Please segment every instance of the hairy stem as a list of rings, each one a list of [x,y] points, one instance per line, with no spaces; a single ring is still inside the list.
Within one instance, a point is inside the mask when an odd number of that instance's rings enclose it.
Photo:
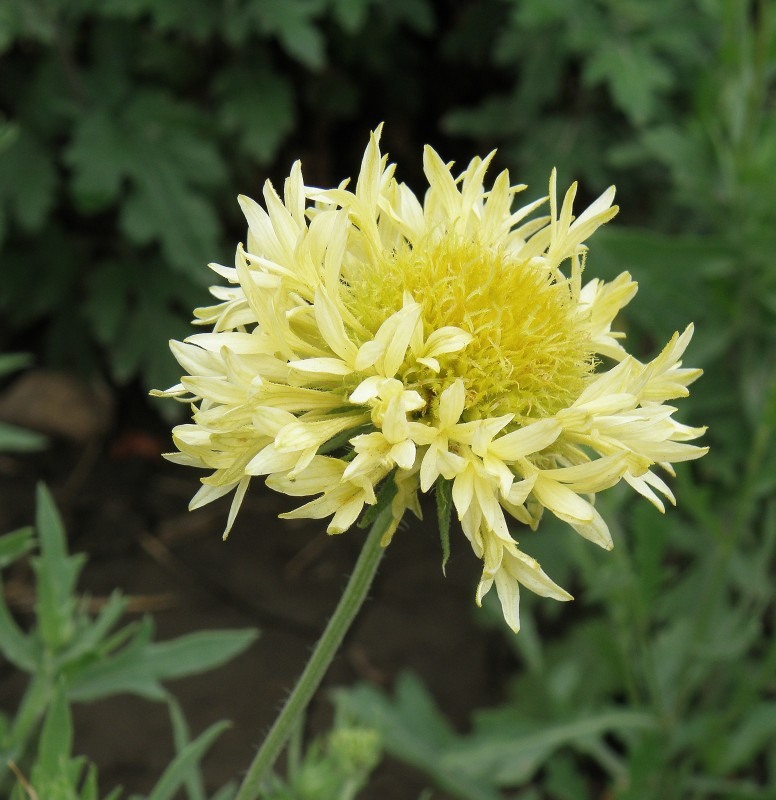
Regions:
[[[387,508],[377,518],[372,526],[348,583],[333,615],[317,644],[313,653],[296,685],[249,767],[235,800],[255,800],[275,761],[297,725],[328,669],[356,615],[364,602],[383,552],[380,542],[384,533],[392,521],[391,509]]]

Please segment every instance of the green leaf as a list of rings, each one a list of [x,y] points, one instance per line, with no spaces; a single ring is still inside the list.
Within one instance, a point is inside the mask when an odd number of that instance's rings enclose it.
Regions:
[[[398,490],[395,480],[395,471],[392,471],[383,481],[377,493],[377,502],[373,505],[368,507],[357,524],[359,528],[365,529],[372,525],[377,518],[381,515],[384,510],[390,506]]]
[[[45,448],[47,444],[47,438],[42,434],[12,425],[6,423],[0,422],[0,452],[33,452],[41,450]]]
[[[50,148],[41,143],[31,131],[21,128],[18,136],[12,144],[0,152],[0,205],[6,205],[12,212],[15,219],[21,227],[30,232],[38,231],[45,223],[55,198],[56,182],[56,173],[52,159]]]
[[[4,599],[2,579],[0,577],[0,651],[4,658],[20,669],[29,672],[35,672],[38,660],[38,649],[30,636],[24,634],[13,619],[8,609]]]
[[[636,124],[642,124],[654,116],[661,92],[671,87],[673,82],[670,69],[659,59],[642,45],[621,39],[598,42],[585,66],[583,74],[585,83],[591,87],[599,83],[607,84],[618,107]]]
[[[5,2],[0,5],[0,54],[8,50],[16,39],[26,39],[49,44],[56,36],[56,31],[50,15],[43,13],[35,6],[23,0],[18,0],[14,2]]]
[[[72,635],[74,627],[73,617],[75,602],[72,592],[85,559],[84,555],[68,556],[65,531],[52,497],[44,485],[38,484],[36,511],[36,529],[38,533],[41,555],[31,561],[37,576],[37,592],[36,609],[40,634],[44,642],[55,651],[66,644]]]
[[[234,783],[228,783],[220,789],[212,796],[211,800],[233,800],[237,792],[237,785]]]
[[[370,9],[370,5],[376,4],[376,0],[333,0],[333,12],[335,17],[344,30],[351,34],[356,32],[363,27]]]
[[[172,725],[175,750],[178,754],[184,751],[190,742],[189,728],[181,707],[174,697],[168,696],[167,703]],[[205,800],[204,786],[200,769],[196,766],[185,779],[187,796],[188,800]]]
[[[65,151],[65,160],[74,170],[70,187],[77,205],[84,212],[93,213],[109,206],[118,198],[123,178],[132,168],[125,147],[125,136],[109,112],[98,109],[90,114],[82,116],[76,123],[70,145]]]
[[[717,355],[731,339],[732,331],[728,325],[720,331],[715,323],[721,311],[719,297],[708,281],[698,281],[698,269],[711,270],[729,258],[724,240],[708,236],[671,236],[637,228],[609,228],[598,231],[588,263],[596,275],[609,280],[625,270],[630,271],[639,284],[639,295],[622,313],[623,317],[634,322],[653,339],[667,340],[674,331],[681,330],[694,318],[696,325],[696,336],[692,344],[693,364],[701,363]]]
[[[145,668],[143,656],[150,644],[154,628],[152,619],[146,616],[137,628],[132,638],[124,645],[128,635],[134,628],[127,626],[116,633],[105,645],[105,655],[98,661],[84,665],[77,665],[74,674],[69,675],[69,696],[72,700],[89,701],[121,693],[133,693],[152,700],[166,700],[166,693],[154,676],[151,670]],[[115,653],[117,647],[122,648]]]
[[[423,770],[442,788],[453,796],[462,800],[501,800],[501,795],[489,782],[476,779],[453,763],[440,764],[445,752],[455,741],[456,736],[440,713],[420,680],[405,672],[397,679],[396,700],[391,701],[373,687],[363,684],[351,690],[338,690],[335,694],[337,708],[350,718],[378,731],[387,752],[411,765]]]
[[[227,721],[222,721],[211,726],[195,740],[189,744],[180,752],[166,769],[156,785],[145,800],[170,800],[191,774],[198,769],[198,763],[218,736],[231,725]]]
[[[0,537],[0,570],[22,557],[34,548],[35,544],[34,529],[31,527],[25,527],[1,536]]]
[[[76,631],[68,648],[60,654],[58,660],[58,664],[70,664],[86,656],[101,656],[101,650],[105,645],[105,638],[113,627],[117,624],[126,606],[126,601],[120,591],[116,590],[112,594],[95,619],[91,620],[86,613],[80,614],[77,621]]]
[[[0,355],[0,376],[4,376],[12,373],[29,366],[33,360],[31,355],[24,353],[10,353]]]
[[[324,39],[322,33],[316,28],[314,19],[322,7],[322,3],[308,0],[264,0],[254,8],[264,32],[274,34],[281,45],[291,57],[313,70],[321,69],[326,62]]]
[[[286,137],[292,132],[295,120],[294,90],[286,77],[268,69],[250,70],[236,69],[222,72],[214,85],[220,98],[222,123],[227,131],[238,134],[241,150],[261,164],[269,163],[277,154]]]
[[[70,759],[72,745],[73,731],[72,720],[66,695],[62,690],[58,688],[52,699],[45,720],[40,740],[37,763],[37,768],[33,774],[37,782],[52,782],[60,777],[66,764]]]
[[[212,205],[199,187],[216,185],[224,181],[225,166],[213,142],[207,119],[194,106],[177,101],[164,92],[147,90],[136,94],[119,109],[99,108],[81,118],[65,156],[73,171],[71,187],[83,210],[100,210],[116,200],[123,180],[129,185],[120,197],[120,225],[126,236],[138,246],[159,241],[167,262],[179,270],[200,276],[202,264],[216,256],[220,225]]]
[[[587,716],[580,719],[548,725],[533,721],[523,723],[522,730],[511,720],[506,726],[494,725],[490,730],[482,724],[474,735],[463,738],[443,754],[441,767],[452,764],[470,774],[486,777],[496,785],[507,787],[520,785],[530,780],[555,750],[563,746],[622,731],[655,729],[658,723],[652,714],[638,711],[612,709]]]
[[[726,747],[714,766],[717,773],[721,775],[734,773],[753,763],[759,753],[776,740],[776,701],[762,701],[750,709],[747,715],[740,724],[730,729],[725,739]]]
[[[89,701],[119,693],[128,692],[154,700],[166,700],[166,693],[161,685],[161,681],[197,674],[219,666],[245,650],[258,637],[254,630],[230,631],[207,631],[190,634],[168,642],[150,644],[152,623],[147,619],[132,642],[116,654],[80,668],[71,678],[70,697],[77,700]]]
[[[442,569],[444,574],[450,555],[450,522],[452,506],[452,481],[444,479],[440,475],[436,482],[436,494],[437,514],[443,558],[442,561]]]

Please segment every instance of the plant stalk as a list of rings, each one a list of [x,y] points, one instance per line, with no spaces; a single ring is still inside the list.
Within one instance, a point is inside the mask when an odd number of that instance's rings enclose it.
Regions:
[[[380,543],[384,533],[393,519],[389,506],[375,520],[367,537],[351,576],[337,606],[300,678],[250,765],[234,800],[255,800],[258,796],[262,786],[282,749],[286,744],[319,686],[368,593],[384,549]]]

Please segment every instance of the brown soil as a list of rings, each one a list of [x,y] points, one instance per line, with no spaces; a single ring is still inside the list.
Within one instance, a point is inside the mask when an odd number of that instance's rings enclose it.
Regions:
[[[333,608],[356,557],[365,532],[355,529],[339,537],[326,537],[323,524],[279,521],[276,514],[293,506],[293,500],[271,493],[256,480],[227,543],[220,541],[228,503],[224,501],[190,514],[185,505],[198,486],[196,471],[164,463],[154,452],[166,446],[163,434],[136,430],[111,434],[102,443],[56,443],[47,454],[0,459],[0,532],[32,521],[35,480],[46,480],[58,501],[69,532],[71,550],[90,554],[79,588],[95,597],[104,597],[117,587],[132,598],[134,609],[153,611],[159,640],[208,628],[260,628],[261,637],[246,653],[216,671],[170,684],[196,734],[218,719],[229,718],[234,725],[216,743],[203,765],[210,790],[241,774],[294,681]],[[433,509],[429,507],[425,523],[415,521],[397,534],[385,557],[369,599],[313,704],[308,727],[314,732],[329,724],[331,709],[324,689],[368,680],[389,690],[401,670],[413,670],[424,679],[440,706],[459,729],[464,729],[471,710],[498,701],[509,658],[502,635],[486,631],[473,601],[479,566],[463,539],[455,539],[446,579],[441,572],[441,556]],[[103,792],[120,783],[127,793],[148,791],[172,756],[171,732],[165,708],[131,695],[75,707],[76,750],[98,763]],[[427,785],[424,776],[387,758],[362,796],[382,800],[413,800]],[[14,713],[23,684],[6,664],[0,670],[0,708]],[[19,619],[30,619],[23,593],[31,587],[28,571],[18,568],[13,574]],[[434,790],[435,800],[447,797]]]

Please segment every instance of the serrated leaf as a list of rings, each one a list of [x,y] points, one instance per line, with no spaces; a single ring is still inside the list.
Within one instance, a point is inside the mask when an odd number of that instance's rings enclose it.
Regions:
[[[207,121],[195,106],[179,102],[160,91],[146,91],[137,94],[117,112],[107,109],[97,109],[80,123],[66,157],[73,170],[73,191],[83,206],[96,210],[114,201],[124,180],[129,186],[121,195],[120,222],[122,229],[131,241],[141,245],[159,241],[166,260],[174,268],[200,276],[202,264],[216,257],[220,225],[213,207],[198,187],[214,185],[223,181],[225,173],[223,162],[207,131]],[[100,159],[93,158],[95,149]]]

